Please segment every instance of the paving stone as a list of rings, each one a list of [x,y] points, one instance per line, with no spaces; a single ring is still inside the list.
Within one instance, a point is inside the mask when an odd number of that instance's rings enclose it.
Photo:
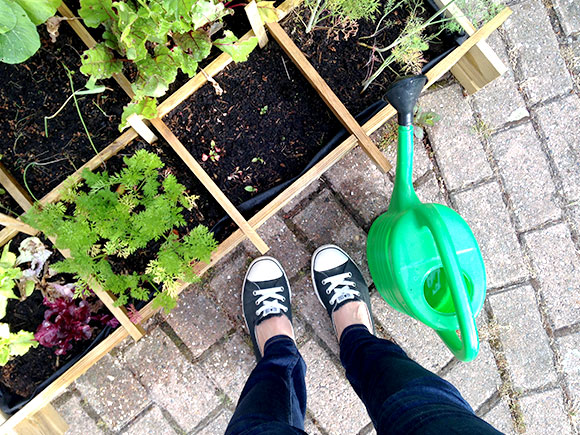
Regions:
[[[505,47],[497,31],[488,38],[487,42],[508,68],[504,74],[487,85],[472,96],[476,108],[482,119],[491,129],[495,129],[509,122],[514,122],[529,116],[525,103],[515,79],[513,70],[509,66],[509,61]]]
[[[69,426],[66,435],[74,435],[99,434],[104,433],[94,420],[86,413],[81,404],[81,400],[78,396],[74,395],[70,397],[66,398],[62,396],[51,403]]]
[[[516,432],[511,414],[509,407],[504,399],[501,399],[494,407],[483,416],[483,419],[490,424],[495,428],[501,432],[508,435],[516,434]]]
[[[312,435],[322,435],[322,434],[311,419],[306,417],[305,422],[304,429],[307,434]]]
[[[562,55],[566,61],[572,75],[572,79],[575,85],[576,93],[580,92],[580,40],[573,41],[567,40],[568,44],[561,46],[561,51]]]
[[[571,325],[578,322],[580,315],[580,262],[568,229],[565,224],[559,224],[540,231],[536,231],[526,234],[524,238],[529,248],[532,262],[537,272],[537,278],[540,284],[542,294],[546,303],[549,315],[555,329]]]
[[[560,390],[551,390],[551,391],[533,394],[519,399],[527,434],[532,435],[556,434],[563,435],[572,433],[563,402],[562,394]]]
[[[557,340],[558,347],[560,352],[562,368],[565,375],[566,381],[571,394],[574,405],[574,409],[580,409],[580,333],[576,333],[571,335],[559,338]]]
[[[319,301],[314,292],[310,274],[306,274],[294,287],[293,294],[293,306],[305,320],[309,326],[313,329],[315,334],[322,339],[329,348],[338,356],[339,354],[339,345],[331,322],[326,311]]]
[[[219,301],[220,305],[236,323],[238,325],[243,325],[244,323],[241,305],[241,291],[244,278],[248,267],[252,259],[242,247],[238,247],[221,261],[214,270],[213,275],[208,284],[208,291]]]
[[[434,173],[430,171],[427,179],[420,186],[416,188],[416,192],[419,198],[422,202],[429,203],[436,203],[440,204],[447,205],[444,194],[440,186]]]
[[[189,431],[197,425],[214,409],[221,403],[216,393],[215,387],[205,375],[203,369],[198,365],[191,364],[181,353],[175,345],[160,329],[156,329],[153,333],[142,339],[134,346],[124,353],[124,358],[127,364],[145,387],[153,401],[169,412],[174,419],[184,430]]]
[[[580,115],[580,100],[577,95],[571,95],[556,101],[552,102],[535,110],[539,124],[546,138],[546,142],[553,160],[560,174],[564,189],[564,193],[569,201],[574,201],[580,199],[580,137],[577,126]]]
[[[294,277],[300,270],[308,266],[310,262],[310,255],[305,248],[287,226],[282,218],[278,215],[274,215],[263,225],[258,229],[258,233],[270,248],[266,255],[272,256],[280,261],[290,279]],[[257,257],[260,255],[252,244],[252,249],[247,251],[253,256]]]
[[[167,321],[191,351],[194,357],[198,357],[214,343],[224,335],[232,326],[227,317],[216,304],[205,295],[201,293],[199,289],[195,289],[180,296],[178,305],[167,317]]]
[[[388,305],[376,291],[371,297],[372,308],[374,316],[396,343],[401,346],[408,356],[425,368],[436,373],[451,361],[453,355],[448,349],[436,333],[430,328],[420,322],[405,314],[400,313]]]
[[[449,189],[454,190],[492,175],[484,149],[479,138],[473,130],[475,123],[472,110],[467,101],[463,96],[460,85],[453,85],[432,92],[422,97],[419,103],[425,110],[433,110],[441,116],[441,120],[432,127],[427,128],[428,135],[443,176]],[[468,162],[465,156],[469,156]]]
[[[227,409],[223,409],[216,417],[212,418],[211,422],[206,426],[196,433],[196,435],[211,435],[224,434],[231,418],[233,415],[233,413]]]
[[[319,189],[321,185],[320,179],[317,179],[307,186],[290,201],[282,207],[282,213],[289,213],[299,204],[306,198],[308,197]]]
[[[167,435],[176,433],[163,415],[162,411],[156,406],[153,407],[131,424],[127,430],[122,433],[125,435],[158,435],[160,434]]]
[[[561,213],[556,200],[556,189],[551,177],[546,157],[540,147],[540,142],[531,123],[529,123],[501,132],[491,138],[490,143],[497,161],[506,191],[512,202],[515,213],[520,223],[522,231],[550,220],[559,218]]]
[[[329,181],[334,190],[340,193],[353,210],[359,214],[365,225],[369,226],[375,218],[387,209],[392,191],[393,186],[387,174],[382,174],[361,149],[357,147],[346,156],[325,174],[325,178]]]
[[[488,297],[498,323],[498,331],[502,341],[512,380],[515,388],[523,390],[537,388],[555,382],[557,378],[554,366],[553,357],[549,344],[549,339],[543,327],[533,288],[528,285]]]
[[[229,337],[213,349],[207,358],[201,362],[201,366],[208,377],[219,386],[232,401],[235,404],[238,400],[242,390],[251,372],[254,368],[256,364],[255,357],[252,349],[239,332]]]
[[[487,281],[488,288],[500,287],[508,283],[520,280],[529,275],[526,268],[517,238],[510,221],[507,209],[504,203],[497,183],[492,182],[464,192],[459,193],[453,196],[457,205],[458,211],[472,229],[481,250],[486,269]]]
[[[306,236],[312,244],[317,247],[329,243],[336,244],[346,251],[350,256],[361,268],[363,275],[369,284],[371,281],[366,258],[366,235],[349,214],[341,207],[328,190],[325,190],[317,197],[301,212],[293,218],[294,223]]]
[[[571,221],[570,223],[572,230],[576,232],[576,233],[580,233],[580,206],[574,206],[576,207],[572,207],[569,209],[571,216]]]
[[[489,335],[486,319],[482,313],[477,319],[477,327],[480,338],[480,348],[479,353],[475,360],[467,363],[460,361],[443,377],[448,381],[454,385],[475,411],[497,391],[501,384],[501,380],[498,372],[496,363],[489,344],[485,338]]]
[[[116,359],[107,354],[76,381],[76,386],[83,397],[99,415],[108,427],[112,430],[118,430],[130,421],[149,405],[150,401],[145,390],[134,377],[131,372]]]
[[[306,375],[306,382],[308,394],[308,408],[320,426],[330,433],[336,433],[353,434],[357,433],[371,421],[364,406],[346,379],[343,372],[338,370],[330,358],[314,340],[310,340],[301,351],[308,367]]]
[[[503,25],[508,37],[512,54],[521,70],[525,75],[522,85],[523,90],[528,96],[530,103],[534,104],[565,93],[572,89],[572,82],[564,61],[559,54],[559,46],[555,35],[552,29],[546,10],[540,0],[529,0],[512,6],[513,14]]]
[[[580,32],[580,3],[575,0],[554,0],[553,2],[555,11],[558,17],[565,34],[569,36]]]

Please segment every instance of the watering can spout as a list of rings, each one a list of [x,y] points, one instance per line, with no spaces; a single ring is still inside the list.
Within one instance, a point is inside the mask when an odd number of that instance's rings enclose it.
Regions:
[[[398,113],[398,124],[402,126],[411,126],[413,119],[413,111],[421,92],[427,81],[427,77],[423,75],[415,75],[413,76],[406,76],[399,79],[392,83],[386,92],[385,98],[395,109]]]

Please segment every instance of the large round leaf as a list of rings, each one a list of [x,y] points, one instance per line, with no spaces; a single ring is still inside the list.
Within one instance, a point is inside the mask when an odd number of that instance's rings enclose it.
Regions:
[[[0,34],[3,34],[11,30],[15,27],[17,20],[16,16],[13,11],[11,5],[5,0],[0,0]]]
[[[54,15],[57,9],[61,5],[62,0],[15,0],[25,11],[29,17],[32,22],[36,25],[42,24],[49,18]]]
[[[12,30],[6,32],[0,35],[0,61],[11,64],[19,63],[24,61],[33,55],[40,47],[40,39],[35,26],[29,18],[25,11],[16,3],[9,3],[16,18],[16,23]]]

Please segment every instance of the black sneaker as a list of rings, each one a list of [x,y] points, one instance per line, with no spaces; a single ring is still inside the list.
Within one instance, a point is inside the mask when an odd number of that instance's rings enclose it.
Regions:
[[[247,327],[254,347],[254,351],[258,362],[262,359],[255,333],[255,329],[258,324],[269,317],[286,315],[292,324],[291,301],[291,292],[289,282],[285,272],[279,262],[271,257],[263,256],[254,260],[249,267],[244,280],[242,291],[242,308]]]
[[[311,262],[311,269],[313,285],[319,300],[326,310],[336,331],[332,313],[345,304],[354,301],[362,301],[366,304],[374,335],[374,324],[372,318],[369,290],[360,270],[344,250],[334,245],[325,245],[320,247],[314,252]]]

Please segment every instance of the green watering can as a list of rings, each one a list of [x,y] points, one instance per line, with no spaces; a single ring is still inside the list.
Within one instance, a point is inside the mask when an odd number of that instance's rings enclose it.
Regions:
[[[486,289],[485,269],[481,253],[472,231],[459,214],[444,205],[420,203],[412,184],[413,132],[413,110],[421,91],[428,79],[423,75],[404,77],[392,84],[387,91],[386,98],[398,113],[398,148],[395,184],[388,210],[373,222],[368,236],[367,254],[370,271],[379,293],[393,308],[414,318],[433,328],[455,356],[462,361],[471,361],[478,355],[479,342],[475,319],[483,305]]]

